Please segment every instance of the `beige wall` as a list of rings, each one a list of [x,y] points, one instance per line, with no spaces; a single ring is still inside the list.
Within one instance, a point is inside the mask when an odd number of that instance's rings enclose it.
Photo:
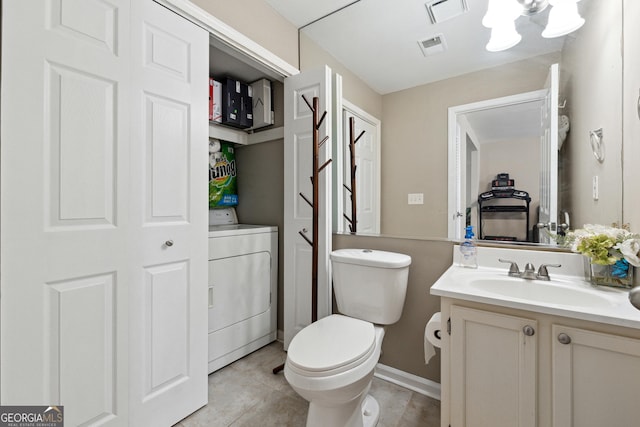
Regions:
[[[447,163],[447,116],[449,107],[536,90],[543,88],[550,64],[558,61],[558,55],[551,54],[465,75],[389,94],[383,96],[381,231],[386,235],[421,237],[447,237],[447,182],[448,178]],[[407,205],[407,193],[424,193],[425,205]]]
[[[380,363],[440,383],[440,350],[436,350],[436,354],[426,366],[424,362],[424,329],[431,316],[440,310],[440,298],[429,294],[430,288],[452,263],[452,243],[447,241],[404,239],[381,237],[342,235],[333,235],[333,249],[348,248],[368,248],[403,253],[411,256],[412,262],[409,272],[409,278],[406,298],[402,316],[398,322],[387,327],[382,349]]]
[[[528,192],[531,198],[530,209],[529,228],[527,229],[524,213],[514,213],[488,214],[483,217],[483,235],[513,236],[521,240],[526,240],[533,224],[537,222],[537,209],[539,205],[539,182],[540,142],[539,138],[521,138],[523,139],[497,141],[489,143],[482,143],[480,148],[479,191],[483,192],[491,190],[491,181],[496,178],[497,173],[505,172],[510,174],[510,178],[514,179],[516,189]],[[522,201],[510,199],[492,201],[493,204],[524,204]]]
[[[320,67],[326,64],[335,72],[342,76],[343,84],[343,98],[354,104],[367,112],[373,116],[380,119],[382,116],[382,96],[373,90],[368,86],[358,77],[345,67],[336,59],[310,39],[304,33],[300,33],[300,70],[303,71]]]
[[[294,25],[280,15],[264,0],[238,0],[234,1],[216,0],[190,0],[190,1],[278,56],[298,69],[298,52],[297,29]]]
[[[585,223],[609,224],[622,219],[622,172],[621,161],[622,139],[622,44],[622,27],[611,24],[622,20],[621,0],[603,2],[590,2],[591,7],[584,16],[588,24],[581,28],[577,38],[568,37],[563,48],[561,73],[562,89],[561,99],[567,97],[567,107],[560,112],[570,117],[570,131],[561,151],[562,161],[562,179],[563,191],[570,196],[562,200],[562,206],[570,211],[573,228],[579,228]],[[603,164],[598,163],[592,153],[588,132],[603,127],[606,158]],[[600,185],[598,202],[592,199],[592,176],[598,176]]]

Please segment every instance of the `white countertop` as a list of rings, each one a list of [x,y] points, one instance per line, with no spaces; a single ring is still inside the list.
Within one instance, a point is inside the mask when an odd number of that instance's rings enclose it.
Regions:
[[[640,311],[631,305],[628,299],[628,290],[593,286],[584,279],[581,266],[583,262],[582,256],[578,254],[478,247],[478,270],[458,266],[459,253],[458,246],[454,246],[454,263],[435,283],[431,288],[431,294],[439,296],[500,306],[603,323],[640,329]],[[492,278],[508,283],[521,284],[514,281],[521,281],[528,286],[538,286],[536,291],[552,285],[562,289],[563,293],[570,297],[572,290],[595,300],[584,306],[577,304],[557,302],[539,302],[534,300],[504,295],[473,285],[472,281],[492,280]],[[508,259],[518,262],[522,271],[526,262],[532,262],[536,268],[542,263],[560,263],[563,267],[556,269],[549,268],[550,282],[507,277],[509,264],[498,263],[498,258]]]

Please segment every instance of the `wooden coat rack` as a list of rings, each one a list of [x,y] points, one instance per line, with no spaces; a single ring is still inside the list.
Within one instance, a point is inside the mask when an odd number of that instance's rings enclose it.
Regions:
[[[349,131],[350,139],[349,143],[350,159],[350,187],[345,184],[342,184],[350,194],[351,204],[351,217],[347,216],[346,213],[342,213],[344,217],[349,223],[350,232],[357,233],[357,205],[356,176],[356,155],[355,146],[359,139],[364,135],[365,131],[361,131],[359,135],[354,139],[355,131],[355,117],[349,117]]]
[[[330,137],[326,136],[321,140],[319,140],[319,129],[326,116],[327,112],[323,112],[322,116],[319,115],[319,97],[314,97],[311,104],[303,94],[303,99],[313,113],[312,146],[312,175],[310,178],[312,185],[312,200],[310,200],[301,192],[298,194],[312,207],[312,239],[307,238],[304,229],[298,232],[306,242],[312,246],[312,302],[312,323],[318,320],[318,257],[319,243],[318,239],[319,233],[319,173],[331,163],[331,158],[319,167],[319,153],[322,146]],[[284,363],[273,369],[275,375],[284,369]]]

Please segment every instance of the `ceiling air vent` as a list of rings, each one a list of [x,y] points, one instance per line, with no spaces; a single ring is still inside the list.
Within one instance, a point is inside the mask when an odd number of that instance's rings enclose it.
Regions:
[[[426,8],[430,19],[433,24],[439,23],[453,18],[462,14],[468,11],[467,0],[435,0],[425,3]]]
[[[429,38],[417,41],[424,55],[427,56],[433,55],[437,53],[444,52],[447,48],[445,40],[443,34],[439,34]]]

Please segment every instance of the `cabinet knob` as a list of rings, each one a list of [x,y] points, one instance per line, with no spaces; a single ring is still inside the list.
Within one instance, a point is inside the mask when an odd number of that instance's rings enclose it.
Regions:
[[[174,244],[173,240],[167,240],[164,244],[168,247],[174,246],[172,245]]]
[[[565,333],[560,333],[557,338],[560,343],[563,344],[570,344],[571,342],[571,337]]]
[[[535,329],[531,326],[529,325],[527,325],[523,327],[523,333],[527,336],[533,336],[535,333]]]

